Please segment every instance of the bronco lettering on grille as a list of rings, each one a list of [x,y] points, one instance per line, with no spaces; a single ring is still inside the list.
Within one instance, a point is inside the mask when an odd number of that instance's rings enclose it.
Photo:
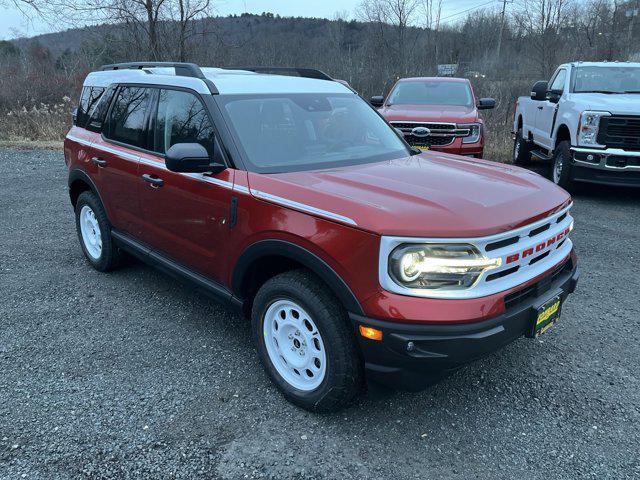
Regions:
[[[506,257],[506,265],[517,261],[521,258],[525,258],[535,253],[539,252],[557,242],[561,241],[564,237],[570,233],[570,229],[568,226],[566,229],[555,236],[548,239],[535,245],[534,247],[530,247],[520,252],[510,255]]]

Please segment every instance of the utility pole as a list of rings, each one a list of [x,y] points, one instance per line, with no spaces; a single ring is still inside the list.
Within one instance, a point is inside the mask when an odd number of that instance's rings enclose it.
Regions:
[[[505,23],[505,19],[507,0],[503,0],[503,4],[501,14],[501,21],[498,41],[496,57],[498,63],[500,60],[501,48]]]

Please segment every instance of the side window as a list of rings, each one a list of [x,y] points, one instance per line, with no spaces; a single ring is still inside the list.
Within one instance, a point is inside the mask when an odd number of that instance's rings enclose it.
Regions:
[[[93,107],[87,114],[85,128],[91,131],[100,133],[102,129],[103,123],[111,101],[115,92],[115,87],[110,87],[102,94]],[[79,121],[77,125],[81,125]]]
[[[117,141],[141,148],[147,148],[147,141],[145,133],[145,124],[146,116],[150,101],[151,94],[149,88],[137,87],[121,87],[118,91],[115,101],[111,109],[107,123],[108,123],[105,134],[108,138]]]
[[[557,73],[551,83],[550,90],[556,92],[563,92],[564,90],[566,75],[567,74],[565,69],[560,69]]]
[[[89,120],[91,114],[95,109],[105,90],[105,87],[88,87],[83,88],[77,113],[77,125],[84,128]]]
[[[193,94],[181,91],[161,89],[159,95],[158,106],[155,127],[154,141],[155,145],[154,150],[163,154],[173,145],[177,143],[199,143],[205,147],[211,157],[214,152],[214,130],[204,104]]]

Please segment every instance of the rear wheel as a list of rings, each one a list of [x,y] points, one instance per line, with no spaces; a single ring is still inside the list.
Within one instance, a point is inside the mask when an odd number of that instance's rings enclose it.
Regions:
[[[77,233],[85,256],[88,261],[96,270],[103,271],[108,271],[114,268],[118,265],[121,256],[120,252],[113,242],[110,232],[110,228],[105,211],[101,203],[98,199],[92,192],[86,191],[79,195],[75,208]]]
[[[531,148],[528,142],[523,138],[522,133],[522,129],[519,129],[517,133],[514,141],[513,156],[513,163],[520,166],[528,164],[531,162]]]
[[[296,270],[277,275],[262,286],[255,297],[252,312],[252,325],[259,356],[266,371],[287,399],[298,406],[314,412],[327,412],[339,410],[350,403],[363,388],[363,373],[362,364],[357,352],[354,335],[348,324],[346,312],[324,284],[309,272],[302,270]]]
[[[555,149],[551,165],[550,177],[553,182],[565,189],[569,190],[573,187],[570,143],[567,141],[561,141]]]

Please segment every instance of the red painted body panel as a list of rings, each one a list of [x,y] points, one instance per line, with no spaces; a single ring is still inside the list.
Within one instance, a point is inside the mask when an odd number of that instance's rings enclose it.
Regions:
[[[379,236],[365,231],[274,204],[257,198],[248,193],[236,192],[238,197],[238,224],[232,229],[231,240],[231,265],[233,265],[247,247],[261,240],[272,239],[286,240],[301,246],[322,259],[346,282],[356,296],[361,301],[376,293],[380,287],[377,281],[377,259],[380,240]],[[237,172],[236,185],[258,188],[263,184],[257,180],[267,176],[244,172]],[[232,283],[232,271],[229,271],[228,284]]]
[[[140,231],[137,235],[144,242],[150,245],[186,266],[205,275],[218,282],[224,283],[229,266],[230,238],[231,232],[227,224],[232,193],[231,187],[225,188],[215,184],[203,181],[198,174],[188,175],[169,171],[164,166],[164,157],[147,153],[139,153],[144,161],[139,164],[139,180],[137,186],[141,209],[140,216]],[[227,169],[214,176],[206,176],[233,184],[235,170]],[[145,173],[161,179],[165,182],[162,187],[155,188],[149,183],[141,179]],[[157,163],[156,167],[148,163]]]
[[[451,105],[388,105],[386,98],[384,105],[378,110],[387,121],[428,122],[437,122],[463,124],[468,123],[482,123],[482,130],[479,142],[464,145],[461,138],[456,138],[452,144],[444,146],[432,146],[431,150],[460,155],[472,155],[482,158],[486,134],[484,123],[475,106],[476,98],[472,86],[467,79],[439,77],[414,78],[401,79],[397,82],[427,82],[436,80],[440,83],[444,81],[468,84],[472,94],[474,107],[470,107]],[[395,86],[390,91],[394,90]]]
[[[250,187],[345,216],[354,220],[359,228],[379,234],[401,236],[458,238],[486,236],[510,230],[530,223],[566,205],[570,198],[566,192],[540,176],[520,168],[481,160],[432,152],[428,152],[421,155],[398,160],[318,171],[262,175],[250,174]]]

